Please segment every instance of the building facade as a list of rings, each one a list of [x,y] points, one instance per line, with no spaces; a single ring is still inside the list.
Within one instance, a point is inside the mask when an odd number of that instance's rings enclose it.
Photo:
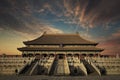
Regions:
[[[43,34],[39,37],[33,40],[29,41],[25,41],[22,43],[24,43],[26,47],[22,47],[17,49],[22,52],[22,56],[45,56],[50,55],[57,56],[59,58],[63,58],[68,55],[75,55],[79,57],[90,56],[95,56],[99,55],[100,52],[104,50],[99,48],[98,48],[95,46],[99,44],[98,43],[86,40],[79,36],[81,35],[77,34],[47,34],[45,33]]]

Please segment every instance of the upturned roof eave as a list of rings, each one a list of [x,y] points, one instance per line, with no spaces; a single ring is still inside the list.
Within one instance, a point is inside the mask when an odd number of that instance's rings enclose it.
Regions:
[[[75,48],[77,49],[73,48],[74,49],[70,48],[33,48],[24,47],[20,48],[16,48],[20,51],[103,51],[105,49],[96,48],[92,49],[88,48],[89,49],[85,48],[87,49],[81,48]]]
[[[97,43],[40,43],[30,42],[26,41],[28,42],[24,41],[26,42],[22,42],[26,45],[61,45],[59,44],[68,45],[95,45],[95,46],[99,44]]]

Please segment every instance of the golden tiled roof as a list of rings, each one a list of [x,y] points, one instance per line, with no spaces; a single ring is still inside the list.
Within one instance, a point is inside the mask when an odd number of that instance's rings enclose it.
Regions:
[[[81,38],[79,34],[43,34],[43,35],[36,39],[29,41],[22,42],[26,45],[33,45],[46,44],[46,45],[49,44],[54,44],[52,45],[57,44],[88,44],[97,45],[97,43],[86,40],[82,38]]]

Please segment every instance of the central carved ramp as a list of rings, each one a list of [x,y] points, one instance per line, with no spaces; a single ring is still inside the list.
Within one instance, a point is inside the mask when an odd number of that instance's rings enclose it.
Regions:
[[[69,67],[67,61],[67,59],[58,59],[57,62],[57,64],[55,68],[54,75],[59,75],[60,76],[65,75],[69,75],[70,73]]]

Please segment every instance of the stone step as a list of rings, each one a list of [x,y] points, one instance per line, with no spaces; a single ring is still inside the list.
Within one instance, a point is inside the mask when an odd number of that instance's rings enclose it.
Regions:
[[[61,59],[57,61],[56,70],[55,68],[54,74],[57,75],[69,75],[70,73],[67,61],[62,59]]]

